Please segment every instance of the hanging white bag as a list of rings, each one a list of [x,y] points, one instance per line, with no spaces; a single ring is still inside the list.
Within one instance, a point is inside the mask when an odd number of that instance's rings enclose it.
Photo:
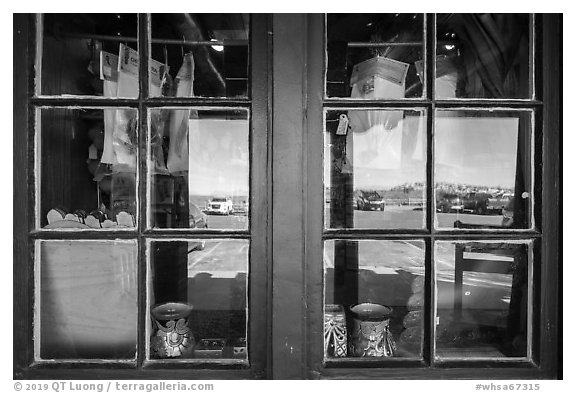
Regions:
[[[169,135],[170,139],[167,166],[170,173],[175,174],[189,171],[189,166],[188,156],[189,144],[188,138],[189,132],[189,121],[192,111],[188,109],[175,109],[171,111],[169,131]],[[192,53],[189,53],[184,56],[183,63],[175,79],[176,87],[176,97],[193,97],[194,61]]]

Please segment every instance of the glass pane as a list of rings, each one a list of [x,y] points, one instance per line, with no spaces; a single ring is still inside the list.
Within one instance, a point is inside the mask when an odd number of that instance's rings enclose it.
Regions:
[[[357,99],[393,99],[409,97],[421,97],[423,93],[422,83],[417,74],[416,63],[423,59],[423,14],[328,14],[326,21],[327,37],[327,50],[326,97],[349,97]]]
[[[528,322],[529,308],[529,263],[532,253],[532,244],[516,242],[497,243],[479,242],[437,242],[435,249],[436,281],[437,285],[436,325],[436,358],[482,358],[527,357],[528,342],[530,338]]]
[[[137,143],[137,110],[121,108],[113,109],[44,108],[39,110],[40,146],[39,178],[40,182],[40,211],[39,224],[42,228],[53,229],[63,228],[74,229],[99,229],[103,228],[126,229],[136,227],[136,183],[135,179]]]
[[[494,228],[530,228],[532,199],[531,187],[532,167],[531,120],[532,114],[528,112],[496,111],[437,111],[435,133],[436,225],[441,228],[460,228],[471,229]]]
[[[426,117],[424,111],[406,110],[331,110],[326,112],[325,123],[324,169],[325,201],[325,228],[420,229],[425,226],[426,186]]]
[[[234,98],[247,97],[249,89],[248,62],[249,55],[248,44],[250,23],[248,14],[194,14],[183,13],[179,14],[152,14],[152,49],[151,54],[153,59],[161,59],[169,71],[166,96],[183,97],[225,97]]]
[[[135,51],[137,47],[137,14],[43,14],[43,37],[41,57],[42,68],[41,95],[62,95],[66,94],[100,96],[110,96],[109,83],[118,84],[118,59],[121,43],[126,43]],[[135,94],[131,95],[122,94],[118,96],[127,97],[138,97],[138,86],[136,78]],[[121,79],[124,79],[124,71]]]
[[[150,359],[190,358],[201,359],[208,358],[247,359],[247,281],[249,246],[249,240],[193,240],[189,241],[154,241],[150,243],[151,252],[152,290],[149,294],[150,314]]]
[[[530,98],[530,21],[529,14],[485,14],[437,14],[437,39],[436,98],[490,98],[495,99],[518,98]]]
[[[425,245],[423,241],[365,241],[329,240],[324,243],[325,294],[324,334],[325,358],[346,357],[366,357],[370,358],[399,357],[420,358],[422,353],[424,290],[424,269]]]
[[[137,241],[78,241],[40,241],[36,242],[39,255],[40,286],[37,290],[39,306],[39,329],[40,335],[39,354],[42,359],[135,359],[137,339]]]
[[[191,108],[150,110],[151,149],[150,166],[152,170],[152,179],[151,218],[153,226],[163,228],[190,228],[229,229],[244,230],[248,228],[249,174],[249,125],[248,110],[199,110]]]

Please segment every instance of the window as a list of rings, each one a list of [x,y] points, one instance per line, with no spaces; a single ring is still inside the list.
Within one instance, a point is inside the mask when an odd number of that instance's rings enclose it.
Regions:
[[[251,209],[265,209],[266,194],[253,192],[253,185],[265,181],[266,163],[260,158],[266,147],[267,128],[260,126],[267,113],[253,109],[266,91],[253,92],[252,74],[263,65],[249,58],[254,40],[263,40],[262,27],[252,28],[252,18],[246,14],[72,14],[48,14],[28,17],[37,34],[30,42],[36,70],[35,88],[28,101],[31,123],[29,148],[31,184],[29,244],[33,249],[33,316],[32,347],[28,355],[37,368],[65,367],[74,362],[93,369],[106,364],[138,370],[170,367],[185,370],[226,368],[243,377],[260,373],[266,343],[254,339],[265,332],[265,317],[254,310],[265,308],[266,297],[258,295],[265,273],[265,219],[252,218]]]
[[[18,379],[99,378],[122,379],[182,379],[479,378],[484,379],[561,378],[562,368],[558,361],[559,239],[559,71],[561,18],[557,15],[507,14],[189,14],[71,14],[15,15],[14,144],[14,319],[14,378]]]
[[[542,159],[542,102],[539,94],[536,40],[538,18],[527,14],[328,14],[324,20],[324,43],[316,42],[316,51],[323,45],[326,56],[313,64],[322,69],[313,88],[325,88],[321,106],[314,113],[323,120],[312,125],[323,130],[323,227],[322,242],[323,268],[308,285],[323,285],[323,302],[313,300],[314,310],[322,309],[323,325],[311,322],[311,329],[323,330],[324,336],[316,340],[310,355],[320,376],[355,375],[353,370],[362,369],[365,376],[394,376],[399,367],[426,368],[425,375],[433,375],[448,367],[482,367],[486,365],[525,368],[539,364],[540,358],[537,326],[541,321],[536,303],[542,288],[538,272],[544,262],[540,253],[544,232],[538,213],[542,203],[540,163]],[[311,142],[319,152],[319,137]]]

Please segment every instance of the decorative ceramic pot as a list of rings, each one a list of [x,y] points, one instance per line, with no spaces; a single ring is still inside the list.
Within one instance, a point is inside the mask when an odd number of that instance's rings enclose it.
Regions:
[[[352,331],[350,335],[349,346],[351,356],[358,357],[389,357],[394,356],[396,349],[394,341],[389,329],[390,315],[393,310],[389,307],[377,304],[367,303],[363,303],[349,308],[352,315]]]
[[[325,305],[324,322],[324,352],[326,357],[347,357],[347,332],[345,316],[343,307],[339,305]]]
[[[160,304],[153,307],[151,312],[155,326],[155,331],[151,340],[151,350],[153,355],[160,358],[189,357],[193,355],[196,342],[192,333],[188,325],[188,319],[192,310],[192,305],[185,303],[170,302]]]

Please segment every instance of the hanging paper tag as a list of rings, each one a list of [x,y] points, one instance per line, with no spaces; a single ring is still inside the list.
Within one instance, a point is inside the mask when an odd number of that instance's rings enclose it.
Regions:
[[[93,144],[91,144],[89,148],[89,159],[94,160],[98,159],[98,154],[96,146]]]
[[[343,114],[342,113],[339,117],[339,122],[338,127],[336,133],[338,135],[345,135],[347,134],[348,126],[349,121],[347,115]]]

